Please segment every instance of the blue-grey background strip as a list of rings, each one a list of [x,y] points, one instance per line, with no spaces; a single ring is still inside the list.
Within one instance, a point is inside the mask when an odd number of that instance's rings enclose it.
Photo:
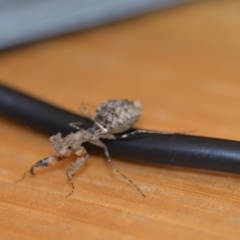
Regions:
[[[62,34],[94,27],[103,24],[127,18],[148,12],[186,2],[186,0],[67,0],[0,0],[0,50],[12,47],[18,45]]]

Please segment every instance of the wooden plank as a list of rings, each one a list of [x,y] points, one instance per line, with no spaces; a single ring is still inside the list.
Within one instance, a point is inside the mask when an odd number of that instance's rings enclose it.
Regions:
[[[81,101],[97,106],[101,100],[118,97],[141,100],[145,105],[142,117],[135,127],[169,131],[195,131],[194,134],[229,139],[240,140],[239,126],[240,118],[239,104],[240,74],[240,3],[236,1],[203,1],[148,15],[128,21],[99,28],[93,30],[54,39],[3,52],[0,57],[0,76],[3,82],[50,102],[76,112]],[[30,176],[18,184],[12,183],[35,162],[51,153],[51,148],[45,136],[41,136],[1,116],[0,141],[1,163],[0,172],[0,237],[4,239],[114,239],[239,239],[240,229],[240,177],[235,175],[177,168],[148,166],[113,159],[118,168],[138,184],[147,196],[143,198],[133,187],[116,174],[111,171],[104,156],[91,155],[86,165],[74,178],[76,192],[69,198],[64,197],[70,188],[65,176],[65,170],[70,161],[63,162],[53,168],[39,170],[34,178]]]

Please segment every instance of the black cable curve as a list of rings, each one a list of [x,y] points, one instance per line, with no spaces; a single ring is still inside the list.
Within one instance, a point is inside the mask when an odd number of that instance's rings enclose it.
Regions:
[[[127,160],[133,160],[148,163],[160,164],[210,170],[234,173],[240,173],[240,142],[236,141],[211,138],[188,135],[177,134],[145,133],[141,133],[125,139],[110,141],[105,141],[111,156]],[[34,98],[4,85],[0,83],[0,114],[10,118],[34,129],[50,135],[60,132],[65,135],[74,130],[69,125],[70,122],[82,122],[81,128],[87,128],[92,126],[91,121],[83,117],[77,115]],[[91,146],[92,150],[97,150],[96,147]],[[98,153],[103,150],[99,149]]]

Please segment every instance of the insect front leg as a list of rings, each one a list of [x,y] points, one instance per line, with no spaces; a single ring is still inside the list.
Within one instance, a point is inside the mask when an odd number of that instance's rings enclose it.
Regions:
[[[54,165],[58,160],[58,158],[54,156],[50,156],[48,157],[43,159],[35,163],[29,170],[24,173],[20,179],[16,181],[16,183],[22,181],[28,173],[33,174],[31,175],[35,175],[34,173],[34,169],[38,167],[45,167]]]
[[[84,147],[81,146],[75,153],[75,154],[79,156],[79,157],[72,162],[69,166],[66,171],[66,175],[71,184],[72,188],[70,193],[65,196],[70,196],[74,191],[75,188],[73,183],[72,180],[73,177],[77,171],[78,170],[84,165],[86,161],[89,156],[87,152]]]

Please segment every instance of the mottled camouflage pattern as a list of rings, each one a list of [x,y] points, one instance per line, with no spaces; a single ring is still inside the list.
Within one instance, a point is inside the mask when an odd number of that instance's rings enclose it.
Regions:
[[[95,122],[99,123],[101,125],[108,130],[107,131],[107,132],[112,134],[121,133],[128,130],[137,122],[140,117],[142,108],[142,104],[138,101],[133,101],[118,99],[113,99],[115,100],[111,100],[103,101],[100,105],[96,110]]]
[[[126,179],[130,183],[144,196],[145,196],[137,186],[136,184],[117,169],[114,165],[109,155],[107,147],[100,139],[116,139],[114,133],[121,133],[131,128],[141,115],[142,105],[139,101],[132,101],[118,99],[114,100],[103,101],[96,110],[96,115],[94,119],[90,116],[88,117],[94,121],[93,127],[86,130],[79,128],[80,123],[70,123],[70,126],[74,127],[79,130],[75,133],[71,133],[64,137],[59,133],[51,137],[50,141],[56,153],[54,156],[50,156],[39,161],[32,166],[30,170],[25,173],[20,180],[24,178],[28,172],[34,175],[34,169],[37,167],[42,167],[52,165],[56,162],[64,160],[72,154],[72,153],[78,156],[70,165],[66,170],[66,174],[72,186],[72,190],[67,196],[71,195],[73,193],[74,189],[72,178],[78,169],[82,168],[88,157],[88,153],[81,143],[88,142],[104,149],[105,154],[112,169],[114,170]],[[140,132],[146,132],[143,130],[138,130],[130,134],[131,135]],[[124,134],[119,137],[126,138],[129,134]]]

